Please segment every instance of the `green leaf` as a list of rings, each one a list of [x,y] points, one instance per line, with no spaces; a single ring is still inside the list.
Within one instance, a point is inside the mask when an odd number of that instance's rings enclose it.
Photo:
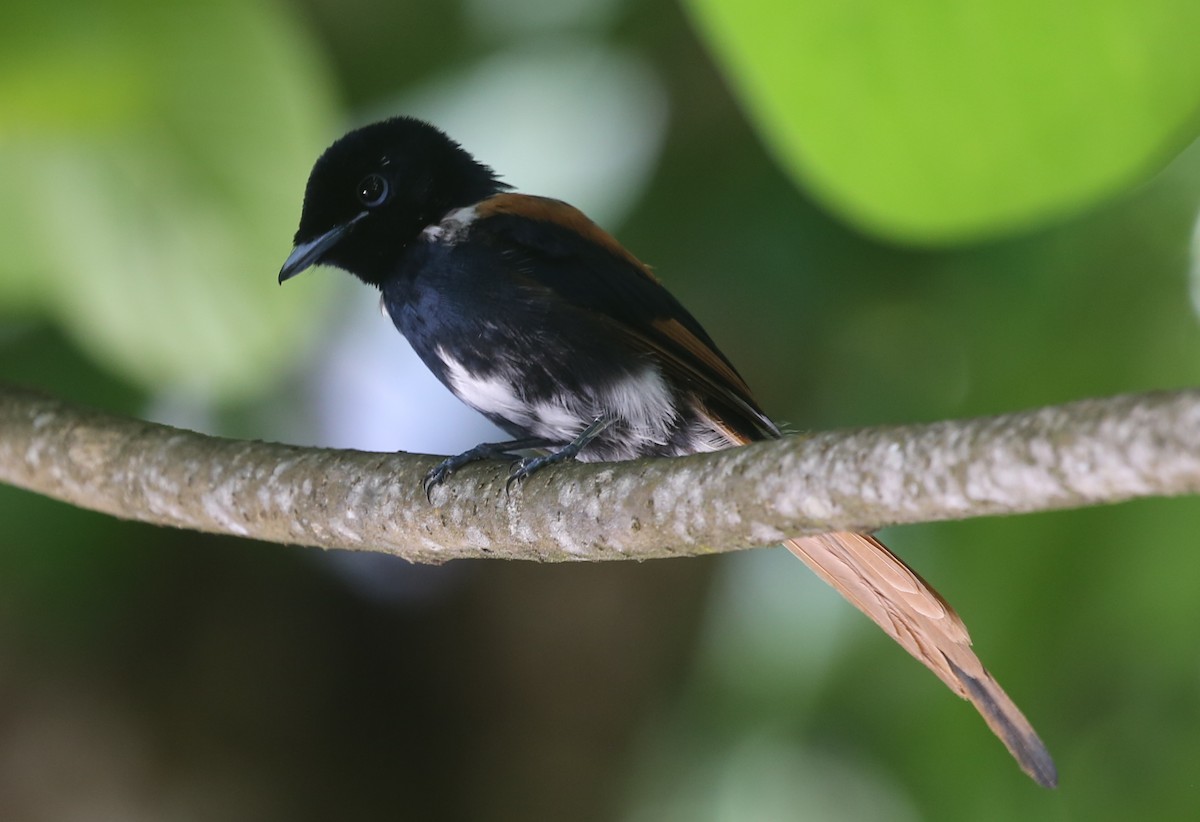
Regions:
[[[331,136],[335,108],[318,52],[273,3],[224,1],[201,4],[174,1],[151,5],[109,1],[30,5],[12,17],[0,37],[0,171],[17,184],[0,190],[0,240],[8,252],[0,266],[0,302],[58,318],[83,349],[109,369],[147,388],[194,391],[216,399],[231,399],[260,389],[291,355],[312,324],[327,283],[318,278],[306,288],[280,291],[274,277],[290,246],[310,165]]]
[[[688,0],[693,17],[754,122],[783,166],[830,208],[863,229],[892,240],[934,244],[976,240],[1028,227],[1075,212],[1136,182],[1163,165],[1196,135],[1200,108],[1200,4],[1190,0],[1007,0],[1003,2],[950,2],[946,0],[807,2],[795,0]]]

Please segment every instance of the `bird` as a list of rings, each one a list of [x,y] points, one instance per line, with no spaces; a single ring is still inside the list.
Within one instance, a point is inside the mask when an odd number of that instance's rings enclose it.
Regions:
[[[308,178],[293,248],[277,276],[281,284],[316,264],[342,269],[381,292],[381,307],[427,367],[453,394],[504,430],[513,439],[478,446],[440,462],[423,479],[426,495],[472,461],[498,457],[512,461],[508,487],[550,464],[572,459],[593,462],[700,453],[781,437],[781,429],[762,411],[746,382],[700,324],[663,285],[655,272],[581,211],[560,200],[518,192],[436,126],[415,118],[398,116],[354,129],[330,145],[316,161]],[[1025,772],[1043,787],[1058,785],[1054,762],[1033,727],[976,656],[965,624],[938,592],[871,534],[846,531],[792,538],[785,546],[957,694],[971,702]]]

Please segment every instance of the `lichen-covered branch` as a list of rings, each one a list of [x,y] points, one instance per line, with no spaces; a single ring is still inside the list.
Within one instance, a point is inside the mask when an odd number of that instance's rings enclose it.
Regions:
[[[216,438],[86,409],[29,391],[0,386],[0,481],[122,518],[285,543],[387,552],[421,563],[484,556],[550,561],[653,558],[732,550],[825,530],[873,530],[887,525],[1048,510],[1200,492],[1200,389],[1119,396],[987,418],[816,434],[703,455],[615,464],[571,464],[545,469],[506,496],[502,462],[466,467],[426,499],[420,481],[434,457],[327,450]]]

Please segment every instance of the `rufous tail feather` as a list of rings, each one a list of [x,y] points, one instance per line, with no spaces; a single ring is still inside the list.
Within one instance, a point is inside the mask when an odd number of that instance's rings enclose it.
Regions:
[[[926,665],[956,693],[972,703],[1022,767],[1040,786],[1056,787],[1057,771],[1047,750],[1026,718],[984,667],[971,648],[970,638],[962,620],[937,592],[873,536],[845,531],[791,539],[784,545],[879,626],[914,657]]]

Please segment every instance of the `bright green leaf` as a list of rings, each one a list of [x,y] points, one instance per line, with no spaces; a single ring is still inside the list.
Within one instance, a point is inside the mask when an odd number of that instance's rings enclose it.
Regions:
[[[822,2],[795,0],[689,0],[694,17],[754,121],[785,168],[832,209],[861,227],[893,240],[927,243],[955,242],[993,236],[1065,215],[1122,189],[1156,169],[1196,135],[1200,101],[1200,4],[1190,0],[1100,0],[961,2],[941,0]]]

